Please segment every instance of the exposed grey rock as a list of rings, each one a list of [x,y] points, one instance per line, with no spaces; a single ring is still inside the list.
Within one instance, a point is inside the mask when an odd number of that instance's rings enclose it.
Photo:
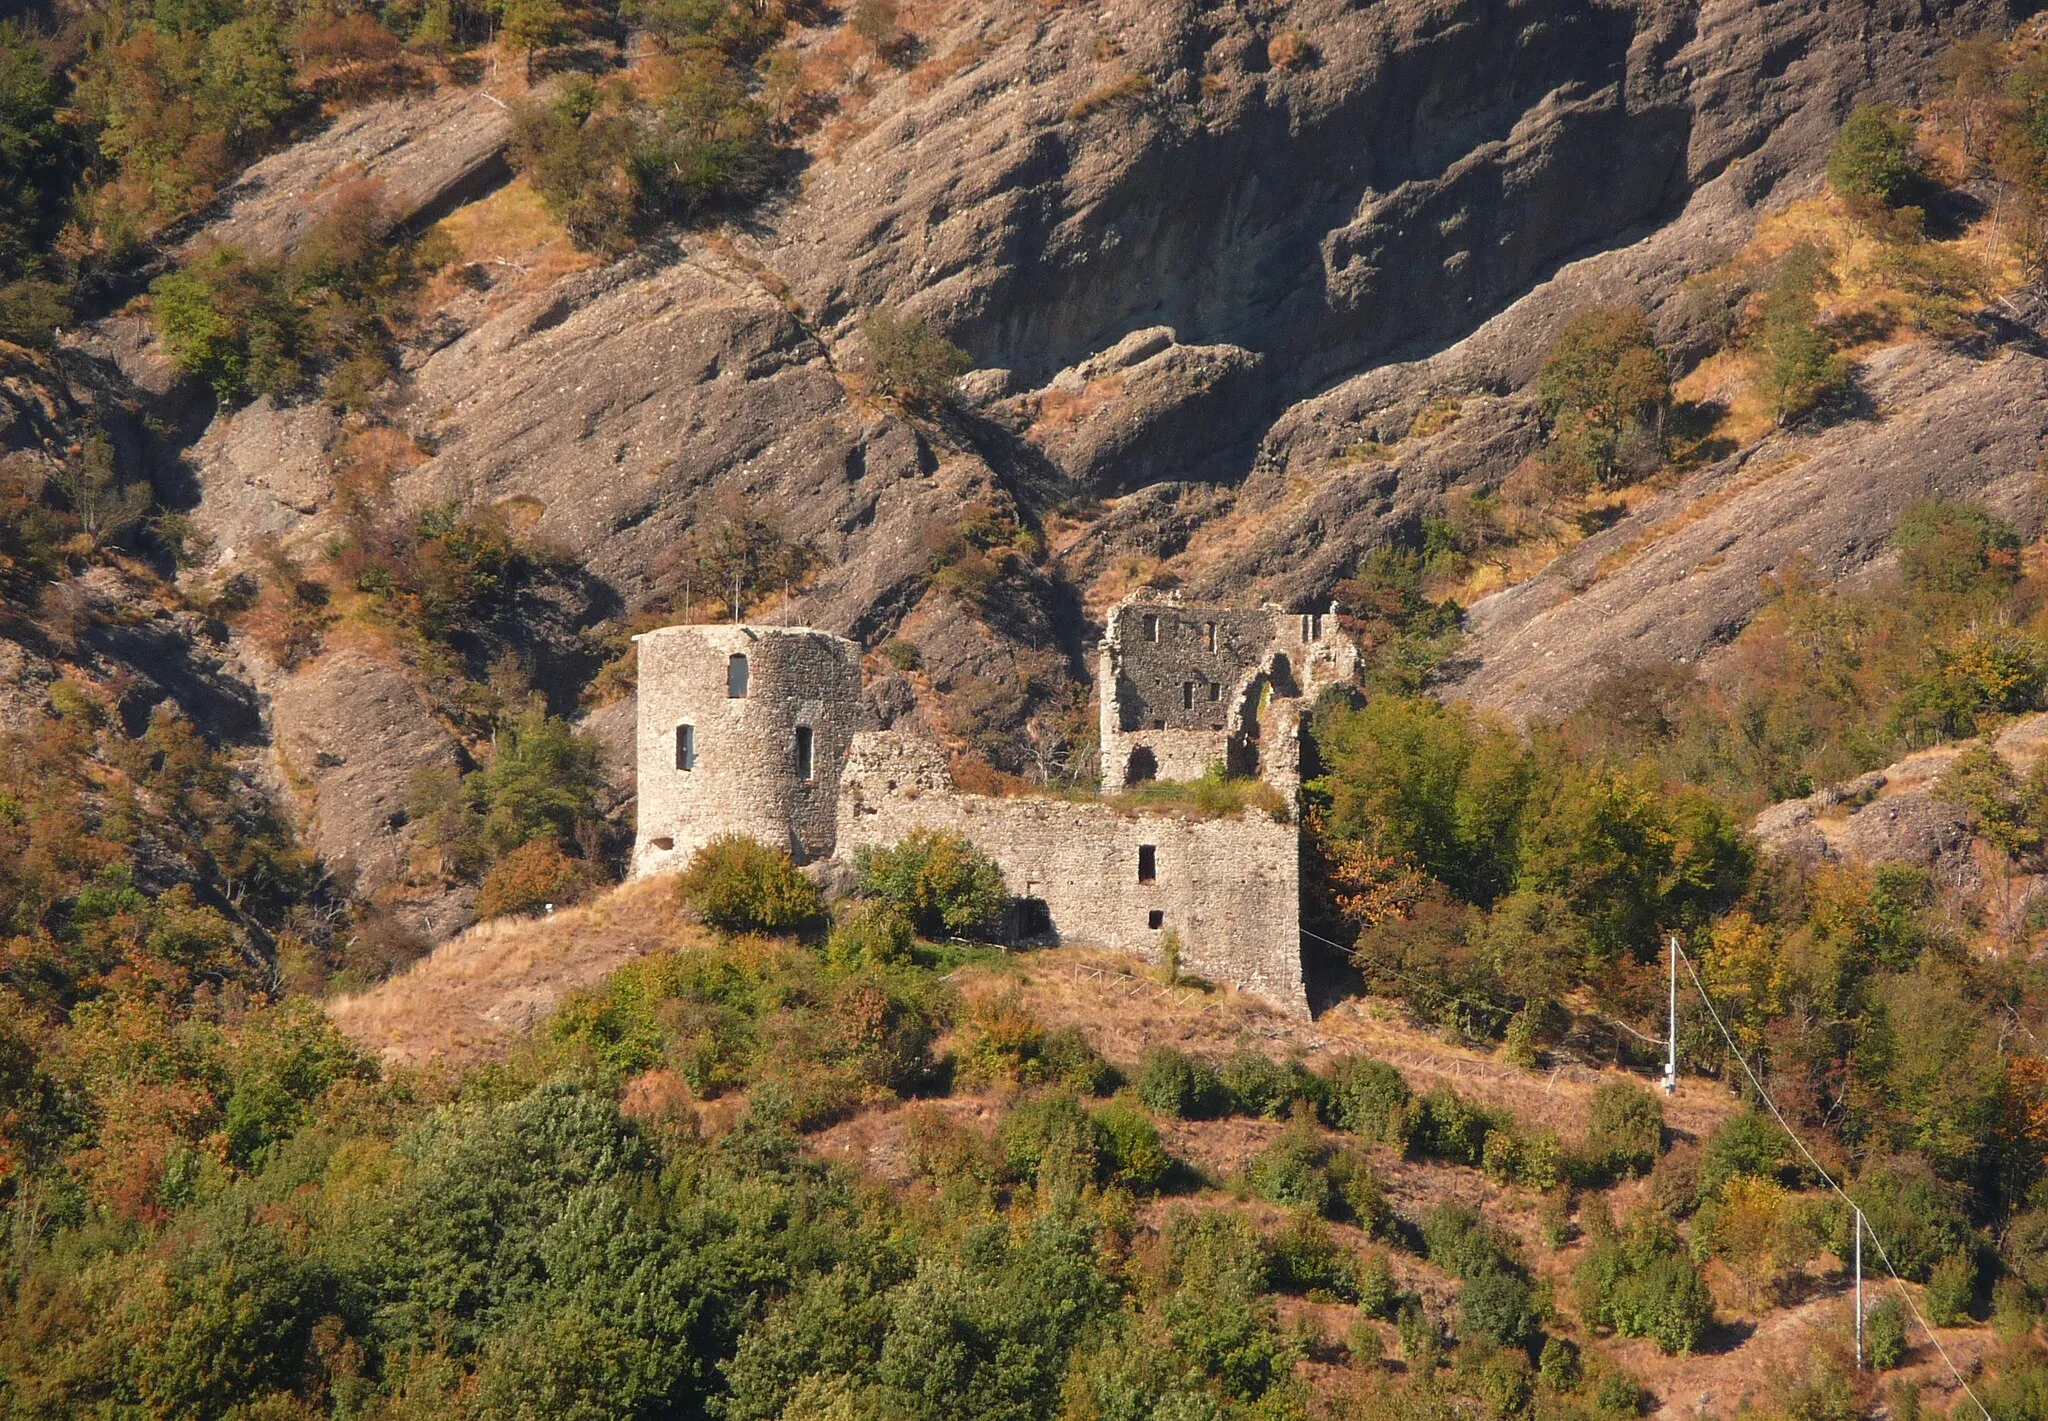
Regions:
[[[2042,522],[2036,464],[2048,426],[2048,360],[2012,349],[1981,361],[1936,346],[1916,345],[1885,351],[1868,363],[1862,382],[1878,414],[1825,428],[1776,435],[1684,481],[1677,488],[1575,548],[1537,577],[1478,602],[1470,611],[1469,670],[1448,692],[1523,720],[1562,714],[1608,673],[1658,662],[1700,662],[1740,631],[1760,603],[1765,576],[1799,565],[1827,579],[1848,576],[1881,555],[1899,516],[1913,501],[1937,494],[1984,500],[2031,531]]]
[[[338,194],[366,184],[397,222],[416,225],[433,220],[504,181],[510,174],[504,155],[512,124],[506,104],[481,90],[455,88],[426,95],[410,95],[349,110],[318,134],[256,162],[229,187],[186,248],[213,242],[271,254],[286,252],[330,212]]]
[[[340,420],[330,406],[318,400],[281,407],[266,395],[245,407],[217,418],[189,455],[202,487],[194,522],[212,539],[214,560],[226,566],[244,560],[258,539],[290,535],[325,506],[334,489],[328,453],[340,430]]]
[[[460,929],[463,910],[438,890],[415,894],[411,880],[419,830],[407,818],[407,800],[415,777],[425,768],[459,769],[458,746],[400,669],[363,651],[343,647],[317,658],[308,672],[266,678],[271,713],[276,728],[275,751],[284,781],[299,804],[305,841],[333,868],[353,870],[358,891],[388,900],[415,926],[440,934]]]

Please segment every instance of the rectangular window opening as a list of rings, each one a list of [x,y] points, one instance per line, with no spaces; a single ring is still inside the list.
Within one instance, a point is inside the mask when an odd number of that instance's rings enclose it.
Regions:
[[[1147,928],[1153,930],[1157,930],[1163,928],[1163,910],[1148,910],[1147,919]]]
[[[1195,682],[1183,682],[1183,709],[1192,709],[1194,702],[1194,694]]]
[[[1301,618],[1300,639],[1303,644],[1308,644],[1312,639],[1311,631],[1312,619],[1305,613]]]
[[[1142,884],[1156,883],[1156,845],[1140,845],[1138,857],[1138,881]]]
[[[693,771],[696,760],[696,749],[694,741],[694,727],[687,723],[676,726],[675,767],[680,771]]]
[[[747,698],[749,689],[749,671],[747,658],[744,654],[736,653],[730,656],[728,661],[727,692],[728,698]]]
[[[796,770],[798,778],[807,781],[813,779],[813,729],[808,726],[798,726],[795,730],[795,746]]]
[[[1220,702],[1220,696],[1221,688],[1219,682],[1208,682],[1207,693],[1208,702],[1215,703]]]
[[[1211,621],[1205,624],[1204,632],[1207,651],[1214,653],[1217,649],[1217,627],[1215,622]]]
[[[1159,626],[1160,620],[1158,616],[1149,614],[1144,617],[1143,621],[1145,640],[1155,643],[1159,641]]]

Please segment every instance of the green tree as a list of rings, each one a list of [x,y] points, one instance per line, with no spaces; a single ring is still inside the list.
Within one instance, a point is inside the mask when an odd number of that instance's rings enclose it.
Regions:
[[[250,157],[268,143],[298,104],[292,86],[292,68],[275,27],[268,19],[252,15],[219,26],[207,37],[198,90],[198,107],[203,120],[222,134],[231,150]]]
[[[1845,122],[1829,160],[1827,174],[1830,185],[1843,196],[1875,202],[1888,207],[1898,207],[1912,195],[1921,179],[1911,122],[1889,104],[1859,105]]]
[[[950,341],[921,315],[876,311],[864,318],[860,326],[867,346],[866,366],[879,389],[913,409],[929,409],[941,405],[951,392],[953,381],[974,367],[970,356]]]
[[[1757,342],[1758,382],[1781,426],[1805,414],[1846,387],[1850,377],[1849,363],[1837,353],[1835,340],[1821,322],[1816,290],[1832,281],[1827,264],[1828,254],[1813,242],[1802,242],[1786,254],[1765,294]]]
[[[1901,571],[1910,590],[1933,597],[2007,592],[2019,579],[2021,542],[2017,529],[2007,520],[1976,503],[1936,498],[1914,502],[1902,513],[1892,539],[1900,555]]]
[[[1588,1166],[1608,1177],[1644,1176],[1650,1172],[1663,1148],[1664,1119],[1661,1104],[1651,1092],[1631,1082],[1611,1081],[1598,1088],[1590,1101],[1585,1153]]]
[[[1546,417],[1551,421],[1552,459],[1574,476],[1605,485],[1647,473],[1661,463],[1664,451],[1664,423],[1672,399],[1668,363],[1654,344],[1646,314],[1632,306],[1596,306],[1575,314],[1561,329],[1538,377],[1538,394]]]
[[[464,786],[479,815],[481,839],[500,856],[537,839],[549,836],[562,845],[574,844],[598,823],[597,798],[602,788],[601,749],[593,737],[576,732],[565,719],[551,715],[537,697],[519,715],[499,730],[496,752],[487,766],[465,779]]]
[[[567,17],[560,0],[505,0],[501,14],[501,32],[505,43],[524,56],[525,75],[530,81],[535,52],[561,42],[567,26]]]
[[[234,248],[216,247],[197,256],[178,270],[158,278],[151,284],[151,311],[173,366],[180,374],[201,378],[223,403],[254,394],[288,395],[302,383],[309,342],[301,311],[292,300],[281,268],[275,263],[250,260]]]
[[[908,916],[918,931],[928,937],[964,935],[989,923],[1003,911],[1010,897],[999,866],[964,836],[953,831],[918,829],[888,848],[864,848],[855,856],[862,894],[893,905]]]
[[[70,457],[51,474],[51,481],[62,493],[81,531],[96,548],[134,527],[150,505],[153,495],[147,482],[126,482],[120,476],[112,443],[102,432],[89,437],[80,451]]]
[[[819,921],[824,909],[817,888],[797,870],[786,852],[740,835],[722,835],[697,850],[678,882],[678,892],[708,925],[726,932],[791,933]]]

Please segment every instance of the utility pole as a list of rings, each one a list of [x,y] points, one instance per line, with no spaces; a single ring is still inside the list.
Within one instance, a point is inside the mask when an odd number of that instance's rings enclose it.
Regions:
[[[1679,947],[1678,939],[1674,933],[1668,941],[1669,968],[1669,983],[1667,1033],[1667,1056],[1663,1085],[1666,1095],[1675,1094],[1677,1075],[1677,971]]]
[[[1862,1274],[1862,1238],[1864,1223],[1862,1211],[1852,1205],[1855,1236],[1853,1254],[1854,1261],[1855,1355],[1855,1365],[1859,1371],[1865,1368],[1863,1287]]]

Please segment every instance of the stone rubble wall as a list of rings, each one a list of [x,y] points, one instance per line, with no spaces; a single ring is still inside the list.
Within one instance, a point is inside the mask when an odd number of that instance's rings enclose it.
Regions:
[[[1170,596],[1141,591],[1119,603],[1107,617],[1100,653],[1099,685],[1103,690],[1100,721],[1102,791],[1114,795],[1140,780],[1132,772],[1133,751],[1150,751],[1153,779],[1196,779],[1219,760],[1234,774],[1257,774],[1289,794],[1299,785],[1298,741],[1303,709],[1326,687],[1356,680],[1359,648],[1338,626],[1335,611],[1303,614],[1270,607],[1254,610],[1181,602]],[[1210,683],[1220,690],[1216,703],[1206,699]],[[1194,706],[1186,705],[1188,684],[1194,683]],[[1156,636],[1146,632],[1150,619],[1156,619]],[[1216,650],[1208,650],[1212,626]]]
[[[888,847],[920,828],[960,832],[996,860],[1013,895],[1043,903],[1056,941],[1135,953],[1159,961],[1167,932],[1179,937],[1181,970],[1252,992],[1294,1014],[1307,1015],[1299,932],[1300,876],[1298,827],[1257,811],[1199,822],[1167,814],[1134,815],[1102,802],[1038,797],[995,798],[956,792],[936,747],[909,733],[889,731],[856,735],[841,785],[837,852],[849,860],[863,847]],[[1155,882],[1139,881],[1140,849],[1154,849]]]
[[[838,782],[861,714],[860,647],[846,639],[806,628],[700,625],[663,628],[637,637],[639,697],[638,754],[638,830],[633,867],[635,875],[681,869],[699,847],[721,834],[741,834],[787,849],[799,864],[832,854],[837,823]],[[734,653],[748,657],[748,695],[727,697],[728,663]],[[686,722],[695,728],[695,768],[677,768],[676,729]],[[798,776],[795,731],[801,725],[812,729],[812,775]]]

